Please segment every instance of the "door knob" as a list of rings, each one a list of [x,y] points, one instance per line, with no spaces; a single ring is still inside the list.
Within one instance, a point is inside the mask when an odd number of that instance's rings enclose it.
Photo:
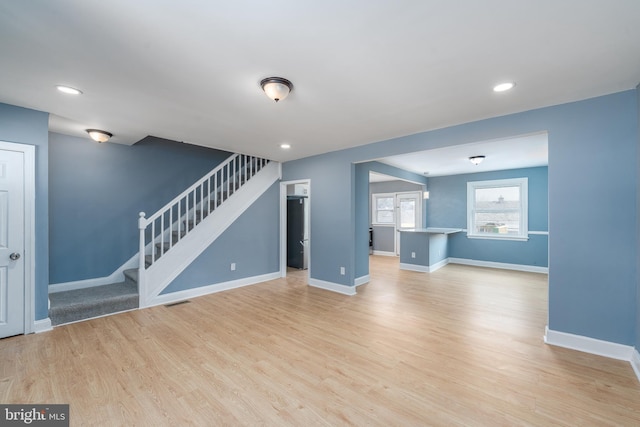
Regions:
[[[9,258],[14,261],[18,260],[19,259],[21,255],[18,253],[14,253],[10,254]]]

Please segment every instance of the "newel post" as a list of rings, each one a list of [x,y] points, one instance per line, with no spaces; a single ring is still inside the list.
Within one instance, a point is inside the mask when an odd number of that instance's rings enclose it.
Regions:
[[[139,302],[139,306],[143,308],[147,292],[146,288],[145,275],[145,231],[147,224],[144,212],[140,212],[139,215],[138,225],[139,231],[139,261],[138,282]]]

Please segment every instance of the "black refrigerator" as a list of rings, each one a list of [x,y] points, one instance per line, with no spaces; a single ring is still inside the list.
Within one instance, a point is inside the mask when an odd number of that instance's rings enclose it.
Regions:
[[[308,206],[308,201],[306,196],[287,196],[287,266],[299,269],[308,269],[308,246],[309,242],[308,235],[307,212]]]

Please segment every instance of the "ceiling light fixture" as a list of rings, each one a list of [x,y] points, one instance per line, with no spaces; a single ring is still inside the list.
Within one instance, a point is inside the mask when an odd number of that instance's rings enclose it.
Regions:
[[[493,91],[496,92],[502,92],[507,91],[515,87],[515,83],[513,82],[506,82],[504,83],[499,84],[495,86],[494,85]]]
[[[66,94],[77,95],[81,95],[83,92],[80,90],[69,86],[61,85],[57,85],[56,87],[59,91],[64,93]]]
[[[261,87],[268,97],[272,99],[277,102],[286,98],[293,89],[293,84],[289,80],[279,77],[269,77],[264,79],[260,83]]]
[[[285,149],[289,149],[291,148],[290,144],[286,143],[282,143],[281,145],[280,143],[280,148]]]
[[[99,143],[106,142],[113,136],[111,133],[105,131],[94,129],[87,129],[86,131],[93,140]]]
[[[471,156],[473,157],[469,157],[469,161],[475,165],[479,165],[485,158],[485,156]]]

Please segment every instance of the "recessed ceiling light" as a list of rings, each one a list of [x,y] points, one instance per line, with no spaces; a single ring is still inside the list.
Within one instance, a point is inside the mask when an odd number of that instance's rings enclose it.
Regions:
[[[64,93],[66,94],[79,95],[83,93],[81,90],[68,86],[63,85],[60,85],[56,86],[59,91]]]
[[[506,82],[497,85],[492,89],[496,92],[502,92],[507,91],[515,87],[515,83],[513,82]]]
[[[280,148],[285,149],[289,149],[291,148],[290,144],[284,143],[282,144],[280,144]]]

